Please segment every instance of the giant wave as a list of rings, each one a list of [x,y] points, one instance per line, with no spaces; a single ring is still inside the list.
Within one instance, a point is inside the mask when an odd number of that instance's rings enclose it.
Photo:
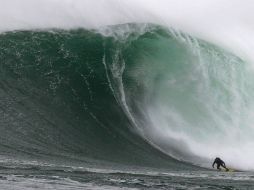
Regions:
[[[2,34],[0,47],[2,112],[4,117],[1,121],[2,145],[7,154],[20,152],[31,155],[59,155],[79,159],[89,159],[109,161],[117,163],[129,163],[155,165],[169,165],[173,168],[175,162],[163,154],[171,156],[177,159],[200,165],[207,166],[213,157],[219,155],[227,159],[230,165],[250,170],[251,166],[241,155],[249,151],[252,146],[251,141],[253,134],[251,123],[253,83],[252,73],[249,67],[248,63],[216,46],[174,30],[150,24],[127,24],[115,26],[104,27],[97,30],[83,30],[16,31]],[[235,164],[240,160],[245,161],[245,166]]]
[[[201,1],[197,4],[178,1],[130,1],[124,3],[116,0],[104,1],[57,1],[34,1],[26,0],[21,3],[14,0],[3,3],[1,7],[0,41],[1,103],[1,155],[35,156],[41,159],[52,160],[52,156],[69,159],[82,160],[92,163],[106,161],[123,164],[149,165],[176,168],[180,167],[174,159],[182,161],[181,167],[190,167],[183,162],[208,167],[215,156],[220,156],[231,166],[241,169],[253,170],[252,152],[253,122],[253,74],[252,31],[246,15],[251,15],[251,7],[236,1],[211,2],[207,4]],[[228,2],[241,10],[228,9]],[[203,11],[207,11],[207,15],[201,16]],[[217,7],[218,3],[226,6]],[[96,11],[90,11],[95,7]]]

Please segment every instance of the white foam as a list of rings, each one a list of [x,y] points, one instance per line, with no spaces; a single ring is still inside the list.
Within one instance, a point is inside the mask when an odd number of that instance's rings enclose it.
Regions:
[[[116,0],[24,0],[0,0],[0,31],[25,29],[44,28],[73,28],[78,27],[93,28],[108,25],[112,25],[130,22],[149,22],[172,26],[210,41],[217,43],[231,49],[236,53],[244,57],[249,57],[254,61],[254,39],[253,35],[254,29],[254,22],[252,22],[254,5],[253,1],[249,0],[242,1],[238,0],[196,0],[192,1],[184,0],[130,0],[126,1]]]

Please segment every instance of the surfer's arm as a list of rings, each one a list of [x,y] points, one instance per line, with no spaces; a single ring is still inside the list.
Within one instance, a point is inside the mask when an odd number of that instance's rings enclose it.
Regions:
[[[212,165],[213,169],[214,168],[215,160]]]

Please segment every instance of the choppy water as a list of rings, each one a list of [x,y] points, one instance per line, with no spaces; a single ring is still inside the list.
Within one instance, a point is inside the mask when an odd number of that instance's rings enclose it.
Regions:
[[[243,172],[238,172],[230,173],[211,171],[172,171],[168,172],[164,170],[160,170],[152,168],[137,168],[129,171],[125,168],[119,168],[119,170],[86,168],[81,167],[59,166],[57,167],[52,165],[48,166],[32,166],[25,168],[2,168],[0,180],[2,190],[3,189],[83,189],[159,189],[252,189],[254,177],[253,173]]]

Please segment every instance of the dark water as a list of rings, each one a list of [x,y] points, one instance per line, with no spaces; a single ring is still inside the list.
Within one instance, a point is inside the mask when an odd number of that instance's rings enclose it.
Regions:
[[[79,29],[68,31],[57,30],[39,31],[18,31],[5,33],[0,35],[0,137],[1,172],[0,183],[2,189],[252,189],[253,174],[248,172],[226,173],[213,171],[193,165],[193,159],[203,160],[202,156],[198,158],[190,153],[188,149],[170,139],[165,142],[164,137],[160,138],[146,128],[150,120],[145,109],[148,104],[155,105],[154,97],[164,100],[165,94],[158,94],[162,86],[158,84],[165,79],[164,75],[176,76],[180,73],[186,74],[193,67],[186,64],[186,60],[194,60],[198,57],[183,43],[170,32],[160,27],[154,26],[144,28],[133,25],[125,25],[100,31]],[[179,95],[177,90],[171,93],[173,87],[169,87],[168,94],[170,101],[165,104],[174,102],[179,111],[187,111],[180,102],[187,98]],[[203,49],[215,47],[203,42]],[[170,57],[170,66],[165,66],[163,62]],[[186,118],[195,118],[197,114],[187,114]],[[169,155],[173,156],[189,162],[178,161]],[[143,64],[149,59],[151,64]],[[196,119],[188,121],[195,123]],[[240,63],[241,59],[235,58]],[[191,100],[186,103],[192,104]]]
[[[166,171],[150,168],[140,168],[138,167],[134,169],[119,167],[117,171],[116,166],[112,167],[115,170],[109,169],[99,169],[91,168],[59,166],[57,167],[51,165],[43,166],[26,168],[20,169],[2,168],[1,176],[0,180],[1,184],[1,188],[6,189],[253,189],[253,173],[242,172],[228,173],[212,171]]]

